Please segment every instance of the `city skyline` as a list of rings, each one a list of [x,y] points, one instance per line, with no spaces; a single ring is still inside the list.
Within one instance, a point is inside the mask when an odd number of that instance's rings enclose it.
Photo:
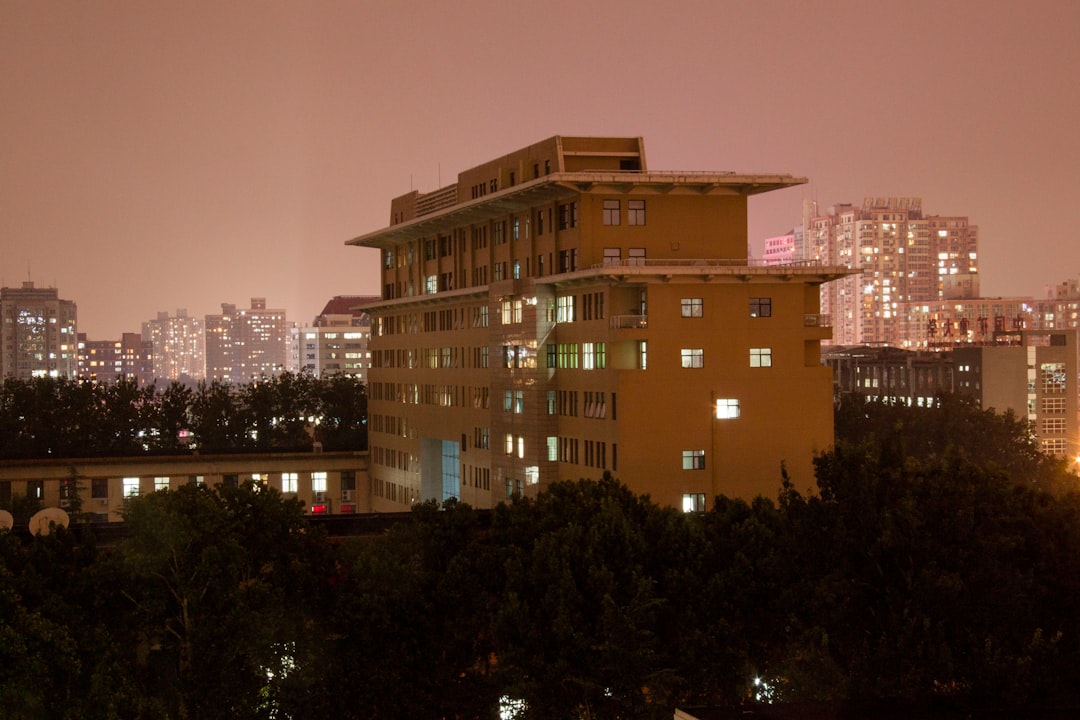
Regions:
[[[378,292],[378,255],[343,244],[358,231],[386,226],[385,197],[446,186],[477,157],[496,157],[538,137],[561,134],[650,136],[650,164],[663,168],[796,174],[810,183],[751,200],[749,234],[758,255],[760,242],[798,225],[804,198],[826,206],[876,196],[920,196],[927,211],[965,214],[980,228],[982,295],[1041,297],[1043,287],[1080,275],[1080,245],[1070,239],[1080,213],[1071,196],[1080,153],[1076,31],[1080,6],[1069,2],[908,3],[902,11],[839,0],[804,4],[554,2],[543,9],[474,1],[458,5],[186,3],[182,6],[56,3],[0,4],[0,136],[5,162],[0,169],[0,285],[54,287],[79,307],[79,331],[94,339],[117,338],[163,311],[210,315],[224,302],[263,295],[300,323],[314,317],[329,296]]]

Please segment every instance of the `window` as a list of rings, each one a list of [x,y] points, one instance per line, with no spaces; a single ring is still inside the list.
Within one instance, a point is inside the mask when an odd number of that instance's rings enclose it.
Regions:
[[[524,406],[523,391],[517,390],[514,394],[514,399],[513,412],[516,414],[522,414],[524,411]]]
[[[621,262],[621,249],[619,248],[605,247],[603,253],[603,266],[618,266]]]
[[[108,480],[105,478],[94,478],[91,482],[91,497],[94,499],[108,499]]]
[[[731,398],[721,398],[716,401],[716,419],[734,419],[740,417],[740,400]]]
[[[1046,418],[1042,420],[1042,434],[1049,435],[1064,434],[1066,431],[1066,422],[1065,418]]]
[[[705,511],[705,497],[704,493],[692,493],[683,495],[682,508],[684,513],[701,512]]]
[[[323,471],[317,471],[312,473],[311,477],[312,491],[314,493],[325,493],[327,490],[327,472]]]
[[[632,266],[645,266],[646,251],[645,248],[628,248],[628,264]]]
[[[596,369],[595,358],[595,343],[583,343],[582,348],[582,368],[587,370]]]
[[[645,200],[628,200],[628,225],[633,226],[645,226],[646,211]]]
[[[619,200],[604,200],[602,205],[603,209],[602,225],[616,226],[620,224],[621,204]]]
[[[26,485],[26,497],[33,498],[40,500],[44,498],[44,480],[37,480],[35,481],[28,481]]]
[[[684,368],[695,368],[693,369],[703,368],[703,349],[699,348],[683,348],[681,351],[681,366]]]
[[[282,493],[296,493],[298,485],[298,473],[294,472],[286,472],[282,474]]]
[[[687,470],[700,470],[705,469],[705,450],[684,450],[682,453],[682,469]]]
[[[771,348],[750,348],[750,367],[772,367],[772,353]]]
[[[126,498],[137,497],[140,493],[140,479],[137,477],[126,477],[122,479],[123,497]]]
[[[555,436],[547,436],[547,460],[551,462],[557,461],[558,457],[558,438]]]
[[[572,295],[567,295],[557,297],[557,307],[556,322],[575,322],[576,296]]]
[[[647,369],[647,341],[643,340],[638,342],[638,369],[645,370]]]
[[[703,316],[703,298],[682,298],[681,303],[681,317],[691,317],[697,318]]]
[[[168,490],[170,486],[170,478],[168,477],[158,476],[154,478],[154,488],[155,492],[157,491]]]
[[[755,318],[760,317],[771,317],[772,313],[771,301],[771,297],[754,297],[750,299],[750,316]]]

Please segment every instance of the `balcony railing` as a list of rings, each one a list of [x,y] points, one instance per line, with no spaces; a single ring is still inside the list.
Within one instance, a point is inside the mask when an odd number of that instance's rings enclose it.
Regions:
[[[831,316],[827,314],[804,314],[804,327],[832,327]]]
[[[614,329],[636,329],[647,328],[648,324],[647,315],[639,314],[626,314],[622,315],[614,315],[610,317],[610,327]]]

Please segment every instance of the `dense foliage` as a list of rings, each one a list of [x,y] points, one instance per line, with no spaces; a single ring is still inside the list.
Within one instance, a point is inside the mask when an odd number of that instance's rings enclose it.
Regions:
[[[0,384],[0,459],[54,458],[202,452],[260,452],[310,449],[313,441],[321,441],[326,450],[366,450],[366,386],[356,378],[342,375],[318,379],[310,375],[286,373],[241,386],[218,382],[201,382],[194,388],[175,382],[159,388],[153,385],[141,388],[132,381],[120,381],[112,385],[64,378],[6,379]]]
[[[424,505],[384,535],[332,545],[306,525],[299,505],[260,485],[212,489],[190,486],[137,498],[129,508],[130,536],[117,549],[99,553],[78,528],[26,543],[0,534],[0,706],[10,718],[490,718],[510,699],[520,718],[671,718],[674,706],[735,704],[756,698],[987,708],[1077,704],[1080,667],[1080,503],[1075,476],[1060,463],[1033,456],[1024,425],[949,399],[933,410],[856,404],[837,413],[844,437],[817,461],[818,492],[804,496],[780,479],[778,501],[719,498],[710,512],[686,515],[634,495],[615,480],[556,484],[536,499],[514,501],[483,516],[464,504]],[[993,440],[993,447],[970,441],[972,435]]]

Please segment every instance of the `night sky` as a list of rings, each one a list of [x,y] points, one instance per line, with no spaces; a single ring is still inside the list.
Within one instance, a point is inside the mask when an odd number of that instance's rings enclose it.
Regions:
[[[968,215],[980,228],[983,295],[1043,295],[1044,286],[1080,275],[1080,1],[712,1],[696,2],[627,1],[283,2],[232,0],[165,2],[0,0],[0,281],[10,287],[29,279],[79,303],[79,329],[94,339],[112,339],[165,311],[182,307],[199,316],[257,296],[288,310],[290,320],[309,322],[331,295],[378,292],[378,262],[374,251],[344,246],[347,239],[387,225],[391,196],[452,183],[459,171],[552,135],[643,135],[650,169],[788,172],[811,178],[808,185],[751,199],[751,239],[758,242],[798,224],[802,199],[861,203],[863,196],[921,196],[927,213]]]

